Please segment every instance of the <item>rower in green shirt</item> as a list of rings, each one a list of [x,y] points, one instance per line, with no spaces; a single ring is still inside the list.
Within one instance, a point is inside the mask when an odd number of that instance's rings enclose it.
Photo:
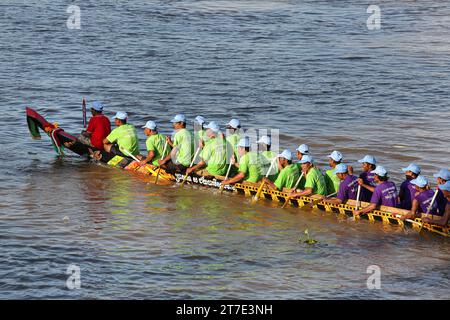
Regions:
[[[235,163],[235,166],[238,167],[238,174],[232,178],[222,182],[223,185],[234,184],[240,182],[251,182],[256,183],[260,180],[261,176],[261,170],[259,164],[259,157],[257,153],[250,151],[250,139],[247,137],[240,139],[237,145],[238,147],[238,153],[240,156],[239,163]]]
[[[115,125],[117,126],[103,141],[105,151],[113,153],[117,155],[124,156],[129,156],[128,152],[129,153],[134,156],[139,155],[139,151],[138,136],[135,127],[132,125],[127,123],[128,116],[126,112],[118,111],[114,117]]]
[[[327,170],[325,174],[325,179],[327,187],[327,190],[329,194],[337,193],[339,189],[341,181],[337,176],[336,173],[336,166],[340,164],[343,160],[343,156],[341,152],[337,151],[334,151],[328,156],[329,160],[329,164],[331,168],[331,169]],[[353,174],[353,168],[350,166],[348,166],[349,174]]]
[[[186,120],[185,116],[181,114],[177,114],[171,121],[176,132],[173,139],[173,148],[170,154],[163,159],[158,160],[158,164],[169,173],[173,173],[177,172],[184,173],[189,166],[191,162],[194,155],[194,136],[192,132],[186,129]]]
[[[320,170],[315,167],[313,163],[313,158],[309,155],[304,155],[300,161],[302,170],[306,176],[306,180],[304,190],[299,192],[293,191],[289,196],[293,198],[298,198],[304,196],[309,196],[315,194],[327,196],[327,190],[325,180],[323,175]]]
[[[202,116],[198,116],[195,118],[194,125],[195,147],[195,148],[199,147],[197,146],[203,142],[201,141],[205,142],[208,139],[206,135],[206,131],[204,127],[205,121],[205,120]]]
[[[226,138],[227,142],[232,146],[236,159],[238,157],[238,153],[237,149],[238,149],[237,145],[240,139],[240,136],[239,131],[241,127],[240,121],[236,119],[232,119],[227,125],[227,134]]]
[[[146,158],[142,156],[137,156],[141,160],[140,165],[142,166],[148,163],[150,163],[156,166],[158,165],[158,160],[170,153],[171,149],[166,140],[166,137],[158,132],[157,124],[153,121],[148,121],[144,127],[144,132],[147,137],[146,144],[148,154]],[[164,154],[163,156],[164,149],[166,149]],[[165,148],[166,143],[167,143],[167,147]]]
[[[297,165],[292,163],[292,154],[290,150],[284,150],[282,153],[277,155],[278,161],[278,167],[281,168],[280,172],[277,178],[274,183],[269,179],[264,177],[263,179],[269,187],[269,188],[283,191],[284,188],[289,189],[293,189],[297,181],[300,176],[300,172]]]
[[[297,153],[297,159],[300,161],[304,155],[310,155],[309,146],[305,144],[302,144],[296,149]],[[306,179],[302,178],[302,179],[297,187],[297,188],[302,190],[305,189],[305,183]],[[298,166],[300,172],[302,171],[301,164],[302,163],[297,162],[297,166]]]
[[[260,138],[257,142],[261,157],[260,156],[261,162],[261,173],[264,177],[270,169],[269,176],[269,180],[273,182],[277,179],[278,174],[279,170],[278,171],[278,166],[271,166],[272,162],[277,156],[276,152],[271,151],[271,138],[265,135]]]
[[[205,143],[205,145],[200,155],[201,161],[192,167],[187,169],[185,173],[189,174],[193,172],[201,176],[215,175],[221,176],[225,175],[228,167],[226,162],[226,142],[220,133],[220,127],[216,122],[212,121],[207,125],[205,126],[206,132],[208,139]],[[199,169],[206,168],[203,170]]]

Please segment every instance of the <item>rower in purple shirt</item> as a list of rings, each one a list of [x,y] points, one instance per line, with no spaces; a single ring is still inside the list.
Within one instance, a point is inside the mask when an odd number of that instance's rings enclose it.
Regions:
[[[433,202],[435,191],[429,188],[428,180],[424,176],[420,176],[410,181],[411,185],[415,186],[416,193],[412,203],[412,208],[409,213],[402,215],[401,219],[404,220],[408,218],[413,219],[421,216],[419,215],[425,216],[430,215],[443,217],[446,209],[447,201],[442,191],[438,189],[437,191],[437,195]]]
[[[325,202],[333,204],[338,204],[345,203],[349,199],[356,200],[357,194],[358,183],[358,179],[356,176],[349,174],[347,165],[340,163],[335,168],[335,174],[341,181],[338,192],[337,197],[335,198],[324,199]]]
[[[411,182],[412,180],[417,178],[420,174],[421,170],[419,166],[413,163],[406,168],[401,169],[405,174],[406,180],[401,184],[399,194],[399,199],[398,199],[401,208],[407,210],[411,210],[413,200],[417,191],[415,186]]]
[[[360,175],[358,181],[359,185],[361,185],[361,193],[360,195],[361,201],[370,202],[372,195],[376,185],[374,178],[375,174],[371,172],[376,169],[376,158],[370,155],[366,155],[363,159],[357,161],[362,164],[362,168],[363,172]]]
[[[447,201],[447,202],[444,215],[442,217],[438,216],[434,216],[428,215],[424,217],[421,218],[423,222],[441,226],[446,226],[449,224],[450,220],[450,180],[445,183],[440,185],[439,184],[439,188],[445,197]]]
[[[370,205],[361,210],[356,210],[353,212],[354,216],[367,213],[382,206],[397,207],[397,190],[394,182],[389,181],[388,174],[387,170],[381,166],[377,166],[377,168],[370,172],[375,174],[374,178],[377,185],[374,190],[372,197],[370,201]]]

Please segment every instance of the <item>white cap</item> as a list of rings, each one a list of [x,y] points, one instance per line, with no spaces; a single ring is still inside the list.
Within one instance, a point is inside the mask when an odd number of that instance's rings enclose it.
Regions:
[[[296,150],[300,152],[302,154],[309,154],[309,146],[305,144],[303,144],[299,146]]]
[[[337,152],[336,150],[332,152],[328,157],[332,159],[337,162],[341,161],[343,159],[343,155],[338,151]]]
[[[420,176],[415,179],[411,180],[410,183],[417,186],[421,188],[423,188],[428,185],[428,181],[425,177],[421,176]]]
[[[413,163],[411,163],[408,167],[404,168],[402,168],[402,171],[405,172],[410,171],[417,175],[420,174],[421,170],[419,166]]]
[[[198,124],[202,125],[206,122],[205,121],[204,117],[201,116],[197,116],[195,119],[195,120]]]
[[[271,145],[271,138],[268,136],[265,135],[261,137],[257,142],[258,143],[269,145]]]
[[[358,160],[359,163],[368,163],[374,165],[376,165],[376,161],[375,157],[371,156],[372,155],[367,155],[362,159]]]
[[[335,174],[342,173],[340,174],[344,173],[347,173],[348,171],[348,166],[346,164],[340,163],[342,164],[338,164],[335,169]]]
[[[212,121],[204,127],[206,128],[204,129],[209,129],[216,133],[220,131],[220,128],[216,121]]]
[[[278,158],[284,158],[290,161],[292,160],[292,152],[290,150],[286,149],[282,152],[282,153],[277,155]]]
[[[371,171],[371,173],[377,174],[379,176],[383,177],[387,175],[387,170],[382,166],[377,166],[375,170]]]
[[[153,130],[154,130],[158,127],[157,126],[155,122],[150,120],[151,121],[147,121],[146,125],[141,128],[147,128]]]
[[[103,106],[101,102],[99,101],[94,101],[92,104],[91,109],[93,109],[99,112],[102,112],[103,110]]]
[[[232,119],[227,125],[235,129],[238,129],[236,128],[240,127],[240,121],[236,119]]]
[[[245,148],[250,147],[250,141],[249,137],[245,137],[241,139],[240,139],[237,145],[239,147],[243,147]]]
[[[298,162],[302,164],[307,163],[313,163],[313,159],[312,156],[308,155],[304,155],[300,161]]]
[[[186,117],[182,114],[178,114],[170,121],[173,123],[184,122],[185,124],[186,120]]]
[[[114,119],[125,120],[129,117],[128,116],[126,112],[118,111],[120,112],[117,112],[114,118]]]

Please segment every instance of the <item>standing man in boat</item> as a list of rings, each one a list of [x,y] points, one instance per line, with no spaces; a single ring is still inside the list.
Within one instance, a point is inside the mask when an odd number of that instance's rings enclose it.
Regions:
[[[405,173],[406,179],[400,186],[399,197],[400,208],[407,210],[411,210],[413,200],[417,191],[416,189],[416,185],[412,184],[411,181],[417,178],[420,174],[421,170],[419,166],[413,163],[411,163],[407,168],[403,168],[402,171]]]
[[[206,130],[205,134],[208,138],[200,155],[201,161],[192,167],[186,170],[187,175],[193,172],[201,176],[221,176],[225,175],[228,167],[226,159],[227,143],[226,141],[220,133],[220,127],[214,120],[204,127]]]
[[[295,186],[296,182],[300,176],[300,172],[297,165],[292,163],[293,156],[291,151],[286,149],[282,153],[277,155],[277,161],[279,168],[281,168],[277,178],[274,183],[268,178],[264,177],[263,179],[269,187],[269,188],[282,191],[284,188],[291,189]]]
[[[271,151],[271,139],[268,135],[264,135],[257,141],[260,154],[261,165],[261,173],[264,177],[270,169],[269,176],[269,180],[273,182],[277,179],[278,173],[282,168],[278,166],[282,165],[271,166],[274,160],[277,156],[276,152]]]
[[[445,212],[443,216],[438,218],[437,217],[429,216],[422,217],[422,221],[426,223],[430,223],[436,225],[442,226],[446,226],[449,224],[450,220],[450,181],[447,181],[446,183],[439,186],[439,188],[443,193],[443,194],[447,201],[445,209]]]
[[[128,119],[128,116],[126,112],[118,111],[114,117],[115,125],[117,126],[103,141],[105,151],[110,152],[116,155],[123,156],[129,156],[127,152],[131,153],[134,157],[135,156],[139,155],[139,148],[137,131],[133,125],[127,123]]]
[[[327,192],[326,182],[322,173],[313,163],[313,158],[309,155],[304,155],[299,162],[301,165],[302,171],[306,177],[306,181],[305,183],[304,190],[297,192],[294,189],[289,196],[294,199],[304,196],[309,196],[315,194],[326,196]]]
[[[412,207],[409,213],[402,215],[401,220],[410,219],[418,218],[421,213],[423,217],[428,217],[432,219],[436,217],[440,220],[444,215],[447,203],[447,200],[441,190],[439,190],[435,199],[432,206],[430,207],[432,201],[434,197],[435,191],[429,188],[428,180],[422,176],[418,176],[417,178],[409,181],[411,185],[415,187],[416,192],[412,202]]]
[[[374,190],[371,200],[371,204],[365,208],[361,210],[356,210],[353,212],[354,216],[367,213],[382,206],[397,207],[398,203],[397,199],[398,199],[397,189],[395,183],[389,180],[387,170],[381,166],[377,166],[377,168],[371,172],[375,174],[374,178],[377,185]]]
[[[361,192],[360,197],[362,202],[370,202],[373,192],[376,186],[376,183],[374,179],[375,174],[371,173],[376,169],[376,158],[370,155],[366,155],[363,159],[357,161],[362,164],[362,168],[363,172],[359,175],[358,183],[361,187]]]
[[[240,139],[237,145],[238,148],[239,162],[234,162],[234,164],[238,169],[238,173],[233,178],[223,181],[221,185],[227,185],[234,184],[240,182],[249,182],[256,183],[260,180],[261,176],[261,170],[258,159],[259,157],[257,153],[250,150],[251,143],[249,137],[244,138]]]
[[[158,132],[157,124],[153,121],[148,121],[145,126],[142,127],[146,136],[148,137],[146,141],[147,153],[148,151],[147,157],[140,156],[136,157],[141,160],[139,165],[143,166],[149,163],[156,166],[158,165],[158,161],[162,158],[166,142],[166,137]],[[171,146],[167,145],[165,155],[169,154],[171,150]]]
[[[238,147],[237,145],[240,139],[240,134],[241,124],[239,120],[237,119],[231,119],[226,128],[227,130],[226,141],[230,144],[233,149],[233,152],[236,159],[238,158]]]
[[[110,134],[111,130],[111,125],[110,121],[107,117],[103,115],[103,107],[102,103],[98,101],[93,101],[91,108],[91,112],[92,116],[89,122],[87,129],[82,131],[80,137],[79,135],[78,140],[84,144],[94,147],[100,150],[104,150],[103,140]]]
[[[357,197],[358,178],[348,172],[348,166],[342,163],[335,166],[335,173],[341,182],[340,185],[337,196],[336,198],[324,198],[324,201],[329,203],[338,205],[346,202],[350,199],[355,201]]]
[[[186,169],[189,167],[191,162],[194,155],[194,136],[192,132],[186,129],[186,117],[182,114],[178,114],[171,120],[175,133],[173,140],[173,148],[170,154],[163,159],[158,160],[158,164],[169,173],[173,173],[177,172],[181,173],[185,173]]]
[[[327,186],[327,190],[329,194],[336,193],[339,189],[340,184],[341,180],[339,179],[335,173],[335,169],[337,165],[338,165],[342,162],[343,158],[343,156],[341,152],[335,150],[328,156],[331,169],[327,170],[325,174],[325,179]]]

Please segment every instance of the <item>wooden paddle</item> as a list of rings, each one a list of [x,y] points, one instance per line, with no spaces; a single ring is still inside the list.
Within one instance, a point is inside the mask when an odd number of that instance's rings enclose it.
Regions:
[[[168,144],[167,140],[166,140],[162,155],[161,154],[161,159],[164,159],[165,157],[165,155]],[[159,178],[161,167],[162,166],[159,166],[157,172],[156,178],[155,180],[155,184],[157,184]]]
[[[439,192],[439,188],[437,188],[434,194],[429,206],[428,206],[426,214],[430,214],[430,212],[432,209],[434,203]],[[421,232],[424,224],[424,222],[423,221],[420,225],[419,233]]]
[[[259,199],[260,195],[261,194],[266,182],[265,183],[264,178],[260,186],[257,191],[256,195],[253,197],[252,202],[256,202]],[[275,157],[270,166],[269,169],[266,174],[265,177],[268,178],[269,174],[270,173],[273,166],[276,162],[278,158],[276,157]]]
[[[125,149],[123,149],[124,153],[128,155],[130,157],[137,162],[140,162],[140,160],[138,159],[127,150]],[[146,164],[145,169],[146,169],[150,172],[153,173],[153,172]]]
[[[300,176],[297,180],[294,186],[293,190],[295,191],[297,188],[300,182],[304,175],[304,172],[302,172]],[[282,207],[281,207],[282,209],[285,208],[285,207],[289,202],[291,198],[290,195],[286,200]]]
[[[357,193],[356,204],[356,208],[354,209],[359,210],[360,204],[360,199],[361,185],[358,185]]]
[[[195,154],[193,158],[189,167],[190,168],[192,167],[201,149],[201,146],[199,145]],[[188,173],[185,174],[187,175],[185,175],[180,187],[183,187],[187,179],[188,175]]]
[[[86,128],[87,124],[87,116],[86,101],[84,97],[82,100],[82,104],[83,120],[83,127]]]
[[[319,203],[325,200],[325,198],[328,198],[333,196],[337,194],[337,192],[335,192],[333,193],[328,195],[324,198],[319,199],[315,200],[309,204],[311,205],[309,206],[313,207]],[[306,206],[306,205],[307,204],[303,205]]]
[[[228,179],[230,171],[232,166],[232,162],[230,158],[230,163],[228,167],[226,175],[224,181],[226,181]],[[223,193],[224,187],[226,185],[222,184],[221,184],[220,188],[218,189],[220,189],[220,193]]]

